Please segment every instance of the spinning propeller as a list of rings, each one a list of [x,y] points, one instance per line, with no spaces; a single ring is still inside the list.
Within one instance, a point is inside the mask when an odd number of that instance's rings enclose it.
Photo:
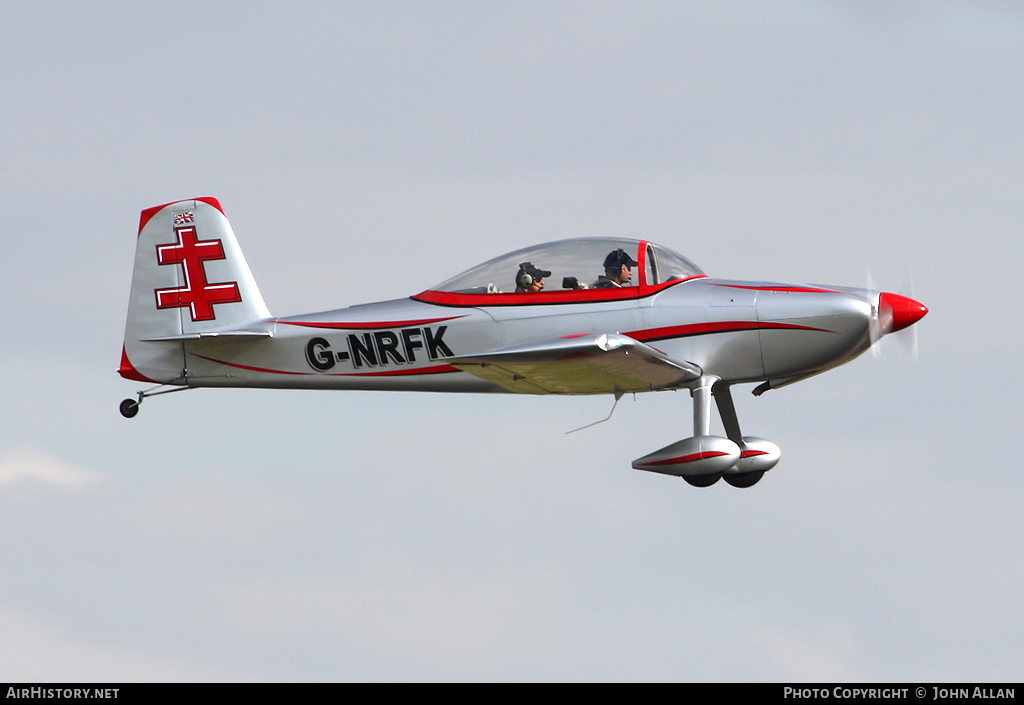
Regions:
[[[877,357],[881,355],[880,347],[875,344],[885,335],[902,331],[898,337],[913,359],[917,359],[918,347],[917,329],[912,325],[928,313],[928,308],[913,298],[912,292],[913,287],[911,279],[910,286],[900,288],[909,289],[910,295],[897,294],[886,292],[879,293],[877,304],[874,308],[874,317],[869,327],[869,331],[872,353]],[[868,274],[867,287],[870,292],[878,291],[875,286],[872,277]]]

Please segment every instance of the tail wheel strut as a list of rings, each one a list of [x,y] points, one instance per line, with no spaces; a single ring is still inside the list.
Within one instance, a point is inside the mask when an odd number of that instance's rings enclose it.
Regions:
[[[164,394],[187,390],[193,388],[186,386],[178,386],[172,389],[166,389],[158,392],[164,385],[160,385],[150,390],[140,391],[137,394],[137,400],[130,399],[124,399],[119,406],[119,410],[122,416],[126,418],[133,418],[138,414],[140,406],[144,398]]]

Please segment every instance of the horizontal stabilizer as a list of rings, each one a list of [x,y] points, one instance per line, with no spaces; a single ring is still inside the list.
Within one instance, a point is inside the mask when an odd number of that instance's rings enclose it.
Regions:
[[[210,339],[216,339],[220,342],[236,340],[247,340],[267,338],[273,338],[273,333],[268,330],[228,330],[216,332],[200,332],[141,339],[141,342],[168,342],[191,341]]]
[[[634,392],[673,388],[698,378],[702,373],[700,367],[692,363],[675,361],[652,347],[622,334],[589,334],[584,336],[553,339],[498,349],[479,354],[451,358],[445,361],[464,371],[513,391],[523,393],[593,394]]]

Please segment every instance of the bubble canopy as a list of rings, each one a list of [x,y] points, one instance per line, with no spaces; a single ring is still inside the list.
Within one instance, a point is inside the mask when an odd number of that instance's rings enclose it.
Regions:
[[[683,281],[704,276],[703,272],[689,260],[673,251],[647,241],[619,238],[583,238],[544,243],[512,252],[487,261],[412,298],[426,302],[470,306],[547,304],[626,299],[646,296]],[[610,256],[616,262],[635,263],[628,268],[629,279],[625,282],[606,278],[605,263]],[[544,281],[541,290],[526,291],[518,284],[524,283],[521,272],[532,273],[530,279]]]

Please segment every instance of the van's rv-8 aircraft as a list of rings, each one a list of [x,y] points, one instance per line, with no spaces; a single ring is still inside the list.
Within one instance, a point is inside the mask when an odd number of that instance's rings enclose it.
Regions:
[[[852,360],[885,335],[912,326],[928,309],[909,297],[865,289],[709,279],[695,264],[666,248],[643,240],[590,238],[552,242],[501,255],[413,297],[279,319],[270,315],[219,201],[206,197],[152,207],[141,214],[120,374],[127,379],[160,385],[121,402],[121,414],[134,417],[144,397],[196,387],[225,387],[546,394],[612,394],[688,389],[693,399],[693,435],[635,460],[633,468],[682,477],[693,486],[709,486],[722,478],[735,487],[750,487],[780,460],[780,448],[768,440],[742,435],[731,395],[732,385],[758,382],[754,395],[797,382]],[[716,402],[727,437],[711,435],[711,398]],[[544,285],[561,281],[561,290]]]

